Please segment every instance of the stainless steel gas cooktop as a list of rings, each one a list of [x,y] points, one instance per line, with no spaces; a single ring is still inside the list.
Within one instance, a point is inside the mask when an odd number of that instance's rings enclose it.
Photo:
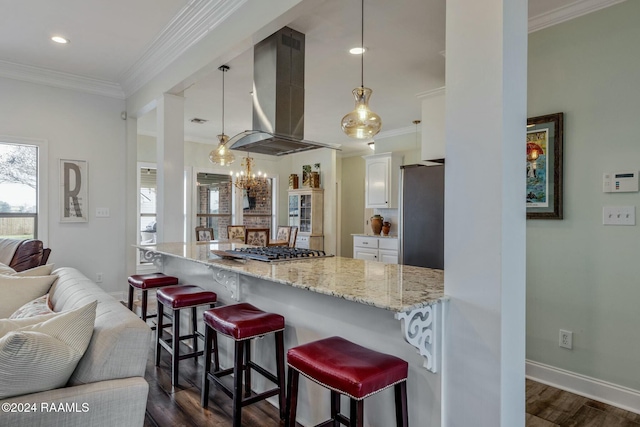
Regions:
[[[246,247],[224,251],[232,255],[238,257],[267,262],[301,260],[316,258],[321,258],[333,256],[334,255],[327,255],[324,251],[298,248],[293,248],[281,246],[271,246],[267,247]]]

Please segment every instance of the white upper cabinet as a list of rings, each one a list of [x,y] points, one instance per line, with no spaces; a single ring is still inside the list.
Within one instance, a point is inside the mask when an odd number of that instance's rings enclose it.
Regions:
[[[391,153],[373,154],[363,157],[366,163],[365,192],[365,208],[398,208],[398,202],[399,168],[402,162],[402,156]]]

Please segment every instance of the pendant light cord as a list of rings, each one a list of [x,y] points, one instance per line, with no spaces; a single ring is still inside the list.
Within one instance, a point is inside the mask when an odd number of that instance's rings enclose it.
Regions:
[[[224,135],[225,110],[224,105],[225,107],[225,73],[230,69],[228,65],[223,65],[218,68],[222,73],[222,135]]]
[[[224,133],[225,113],[225,102],[224,104],[225,98],[225,70],[223,67],[222,78],[222,134],[224,137]]]
[[[364,64],[363,66],[364,60],[364,40],[363,42],[364,36],[364,0],[361,0],[361,47],[362,51],[361,56],[361,87],[365,87],[364,86],[363,80],[364,82],[363,74]]]

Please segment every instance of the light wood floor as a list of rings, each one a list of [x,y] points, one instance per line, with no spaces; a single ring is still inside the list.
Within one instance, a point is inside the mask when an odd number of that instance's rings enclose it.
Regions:
[[[231,400],[223,393],[215,390],[215,386],[211,385],[209,408],[205,410],[200,405],[200,395],[202,367],[191,360],[180,361],[180,384],[172,389],[170,377],[170,357],[164,350],[160,367],[154,367],[154,353],[150,351],[145,378],[149,382],[150,388],[144,427],[204,426],[219,427],[227,427],[232,425]],[[526,427],[640,427],[640,415],[626,411],[533,381],[526,380]],[[242,426],[247,427],[281,427],[285,424],[279,420],[277,408],[264,401],[243,409]],[[409,420],[412,426],[421,427],[419,420]]]

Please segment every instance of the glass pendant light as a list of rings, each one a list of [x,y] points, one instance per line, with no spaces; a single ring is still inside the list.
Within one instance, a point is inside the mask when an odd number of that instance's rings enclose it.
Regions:
[[[229,137],[224,134],[224,75],[229,69],[227,65],[223,65],[218,68],[223,73],[222,76],[222,131],[221,135],[217,135],[219,142],[218,146],[209,153],[209,160],[213,163],[223,166],[232,164],[235,160],[235,155],[225,146],[229,140]]]
[[[364,53],[362,53],[361,60],[361,86],[354,89],[352,92],[355,98],[355,109],[342,118],[341,125],[343,132],[350,137],[361,139],[366,139],[371,138],[381,131],[382,124],[380,116],[370,110],[368,105],[372,92],[370,88],[364,87],[363,78],[363,67]],[[361,0],[361,47],[364,48],[363,36],[364,32],[364,0]]]

